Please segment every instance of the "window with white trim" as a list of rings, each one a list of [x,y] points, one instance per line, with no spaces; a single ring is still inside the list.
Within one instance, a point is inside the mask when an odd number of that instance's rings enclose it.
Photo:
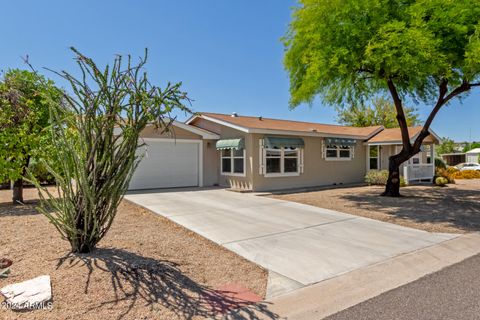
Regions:
[[[432,151],[432,146],[430,145],[424,145],[424,151],[426,154],[426,162],[427,164],[431,164],[432,162],[432,157],[431,159]]]
[[[303,156],[304,156],[303,148],[291,146],[293,147],[266,147],[264,139],[259,139],[259,174],[268,177],[297,176],[304,172]]]
[[[354,148],[353,146],[343,145],[326,145],[325,148],[325,159],[328,160],[350,160],[353,158]]]
[[[377,145],[372,145],[374,146],[369,146],[369,169],[372,170],[378,170],[379,168],[379,146]]]
[[[283,147],[279,149],[265,149],[264,155],[265,163],[265,175],[285,175],[300,174],[299,167],[300,152],[298,148],[285,148]]]
[[[224,175],[245,175],[245,149],[222,149],[221,152],[221,173]]]

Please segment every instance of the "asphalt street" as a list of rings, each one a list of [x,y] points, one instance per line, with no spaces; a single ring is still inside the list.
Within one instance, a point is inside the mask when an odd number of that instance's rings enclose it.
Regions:
[[[455,320],[475,320],[480,319],[480,255],[476,255],[461,262],[380,295],[376,297],[344,310],[327,318],[329,320],[344,320],[348,319],[363,320],[369,319],[376,320],[400,320],[404,319],[413,320],[438,320],[442,319]]]

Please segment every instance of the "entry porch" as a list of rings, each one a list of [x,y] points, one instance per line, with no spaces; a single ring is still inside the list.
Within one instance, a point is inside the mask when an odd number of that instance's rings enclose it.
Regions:
[[[404,178],[407,183],[423,181],[432,181],[434,177],[435,173],[434,157],[435,147],[435,143],[428,143],[422,145],[420,152],[401,165],[400,169],[400,173]],[[370,143],[366,145],[367,149],[366,155],[367,157],[367,172],[370,170],[388,170],[389,166],[389,157],[401,152],[402,144],[392,144]]]

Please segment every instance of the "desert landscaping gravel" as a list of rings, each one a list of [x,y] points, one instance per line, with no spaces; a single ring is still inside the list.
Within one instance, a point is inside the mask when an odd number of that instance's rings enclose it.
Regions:
[[[19,313],[0,307],[0,319],[181,319],[222,318],[223,307],[234,302],[227,300],[224,294],[216,289],[233,284],[243,286],[262,298],[266,295],[267,272],[260,267],[164,218],[124,201],[120,206],[118,214],[110,231],[92,254],[69,255],[69,243],[61,239],[59,234],[43,215],[37,213],[35,200],[37,193],[34,189],[25,189],[27,204],[20,206],[10,205],[11,193],[7,190],[0,190],[0,256],[13,260],[10,276],[0,279],[0,288],[12,283],[20,282],[45,274],[51,276],[53,296],[53,308],[49,310],[38,310]],[[254,304],[243,309],[247,312],[254,310],[264,310],[265,306],[261,304]]]
[[[368,186],[327,189],[305,192],[276,193],[270,196],[279,199],[297,202],[365,217],[431,232],[462,233],[474,231],[480,231],[480,178],[471,180],[457,180],[457,184],[450,184],[445,187],[437,187],[430,184],[408,186],[401,189],[402,198],[383,197],[379,195],[384,191],[382,186]]]

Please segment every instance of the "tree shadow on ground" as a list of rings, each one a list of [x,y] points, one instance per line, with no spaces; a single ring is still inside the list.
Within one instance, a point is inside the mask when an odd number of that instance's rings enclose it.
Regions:
[[[229,297],[227,292],[216,290],[200,284],[190,278],[181,271],[178,264],[164,260],[159,260],[139,255],[122,249],[100,248],[89,254],[69,254],[59,259],[57,267],[68,262],[70,266],[81,264],[87,268],[88,272],[84,293],[88,293],[92,274],[95,268],[110,274],[112,287],[115,298],[109,301],[100,302],[97,306],[92,307],[90,311],[106,306],[114,306],[126,301],[128,307],[117,319],[125,318],[136,304],[153,308],[160,305],[175,313],[177,317],[184,319],[191,319],[195,317],[202,317],[212,319],[257,319],[261,318],[278,319],[277,315],[268,310],[268,306],[265,302],[251,304],[247,301],[243,301]]]
[[[36,208],[40,205],[40,200],[27,200],[23,204],[19,204],[15,205],[10,202],[0,202],[0,217],[5,216],[18,216],[35,215],[40,214]]]
[[[37,208],[41,206],[41,202],[38,198],[33,200],[27,200],[20,204],[14,204],[11,202],[0,202],[0,218],[3,216],[20,216],[37,215],[41,214]],[[45,207],[43,208],[49,212],[53,211],[52,207],[48,205],[49,200],[47,198]]]
[[[422,188],[408,187],[401,190],[402,197],[396,198],[379,196],[378,190],[371,190],[357,194],[351,193],[339,196],[340,199],[346,200],[349,207],[355,207],[363,210],[370,211],[380,212],[400,218],[407,219],[420,223],[447,223],[455,227],[464,231],[480,231],[480,190],[471,190],[459,189],[452,187],[444,187],[442,188],[433,186],[428,188]]]

